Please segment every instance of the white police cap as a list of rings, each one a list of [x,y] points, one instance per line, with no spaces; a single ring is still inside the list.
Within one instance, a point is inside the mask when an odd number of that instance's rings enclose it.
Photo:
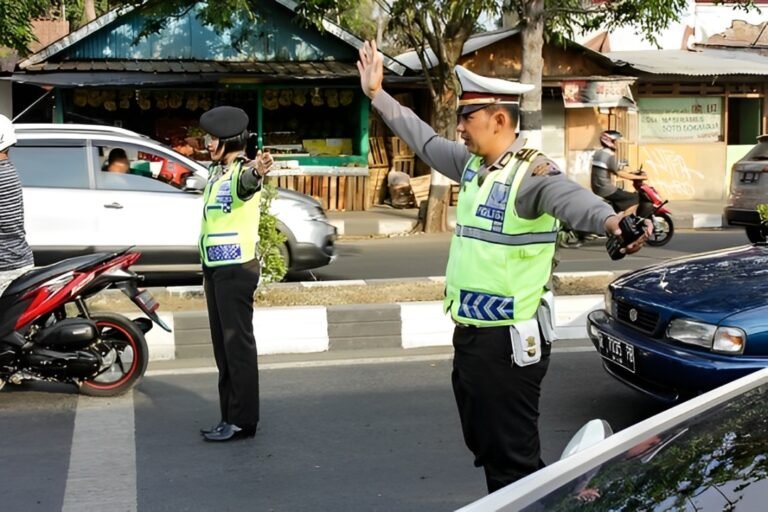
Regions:
[[[461,87],[458,114],[466,114],[493,104],[519,104],[521,95],[534,89],[533,85],[497,78],[485,77],[472,72],[457,64],[455,71]]]

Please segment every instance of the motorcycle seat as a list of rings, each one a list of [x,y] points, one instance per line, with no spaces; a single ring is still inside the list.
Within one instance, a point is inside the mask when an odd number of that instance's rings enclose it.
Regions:
[[[36,268],[20,276],[11,283],[2,295],[7,296],[19,293],[38,285],[67,272],[72,271],[78,271],[85,268],[93,266],[106,261],[115,256],[115,253],[95,253],[93,254],[78,256],[60,261],[47,266]]]

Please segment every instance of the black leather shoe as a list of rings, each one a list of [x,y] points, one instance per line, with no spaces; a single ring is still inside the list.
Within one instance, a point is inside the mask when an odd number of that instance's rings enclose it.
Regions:
[[[215,426],[208,428],[201,428],[200,430],[200,434],[203,435],[210,434],[218,431],[222,429],[226,424],[226,422],[222,421]]]
[[[233,424],[225,423],[220,429],[204,435],[204,439],[207,441],[216,442],[223,442],[252,437],[254,437],[256,432],[256,426],[249,426],[239,427]]]

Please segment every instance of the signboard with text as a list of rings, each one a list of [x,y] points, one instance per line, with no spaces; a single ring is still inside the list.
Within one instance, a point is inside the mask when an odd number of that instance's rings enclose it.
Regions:
[[[722,123],[723,97],[678,97],[676,98],[642,98],[638,99],[641,142],[667,142],[674,141],[713,142],[722,140],[723,127]]]
[[[624,80],[608,81],[568,80],[561,83],[563,99],[565,108],[605,107],[604,108],[616,107],[635,108],[630,86],[632,82]]]

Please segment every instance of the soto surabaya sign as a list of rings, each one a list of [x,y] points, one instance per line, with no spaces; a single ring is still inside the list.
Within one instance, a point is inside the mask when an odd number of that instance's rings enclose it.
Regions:
[[[712,142],[721,140],[722,132],[722,111],[723,99],[719,97],[691,97],[689,98],[642,98],[638,101],[640,120],[640,137],[643,142],[681,141],[685,140],[701,142]]]

